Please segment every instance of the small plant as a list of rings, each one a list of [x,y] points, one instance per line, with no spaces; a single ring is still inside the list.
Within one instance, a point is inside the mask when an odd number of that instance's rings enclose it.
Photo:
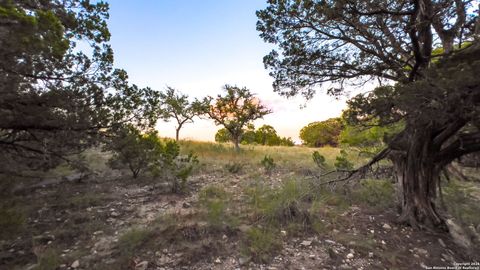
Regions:
[[[136,250],[143,244],[145,243],[150,236],[152,232],[148,230],[143,228],[133,228],[126,232],[119,238],[118,245],[120,252],[125,255],[129,256],[133,255]]]
[[[318,168],[322,169],[322,170],[326,168],[326,164],[325,161],[326,161],[325,157],[318,152],[319,151],[314,151],[312,154],[312,158],[315,164],[316,164]]]
[[[394,190],[393,186],[391,182],[386,180],[380,180],[368,179],[361,182],[361,187],[353,192],[354,199],[369,206],[383,208],[393,205],[394,201]]]
[[[266,173],[269,175],[271,174],[276,166],[276,165],[272,157],[267,155],[266,154],[262,160],[261,159],[261,164],[264,168]]]
[[[234,163],[229,163],[224,166],[227,171],[233,174],[237,174],[241,172],[244,166],[244,164],[236,162],[232,162]]]
[[[276,233],[269,229],[251,228],[246,233],[243,251],[244,255],[252,258],[253,261],[260,263],[268,263],[272,259],[276,252],[280,250],[282,246],[281,242]]]
[[[228,195],[223,188],[218,187],[214,186],[208,186],[201,191],[199,196],[199,200],[201,204],[206,210],[206,215],[207,221],[212,227],[219,228],[223,226],[227,222],[229,218],[227,215],[227,203]]]
[[[334,165],[337,170],[352,170],[353,168],[353,163],[351,163],[348,159],[346,151],[342,149],[340,152],[340,156],[338,156],[336,157],[336,161],[334,164]]]
[[[38,254],[36,254],[37,256],[37,264],[35,268],[33,269],[38,270],[53,270],[57,269],[60,265],[60,257],[57,252],[53,249],[47,249],[42,252]]]

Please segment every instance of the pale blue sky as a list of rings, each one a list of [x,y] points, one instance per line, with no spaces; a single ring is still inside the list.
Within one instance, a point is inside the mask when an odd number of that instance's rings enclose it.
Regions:
[[[272,81],[263,65],[262,58],[274,47],[263,42],[256,30],[256,18],[255,11],[266,7],[266,1],[254,0],[140,0],[136,1],[110,0],[110,12],[109,27],[112,34],[111,42],[115,55],[115,65],[127,70],[131,82],[142,86],[148,86],[162,91],[167,84],[193,97],[219,94],[224,84],[235,84],[239,86],[246,86],[275,112],[254,123],[258,127],[263,124],[271,124],[281,136],[288,136],[298,141],[299,130],[310,122],[338,116],[344,107],[344,102],[320,94],[307,104],[306,110],[298,107],[305,102],[300,98],[287,100],[272,91]],[[182,129],[180,137],[201,140],[213,140],[217,127],[210,120],[198,120]],[[159,123],[157,127],[162,136],[174,137],[174,123]]]

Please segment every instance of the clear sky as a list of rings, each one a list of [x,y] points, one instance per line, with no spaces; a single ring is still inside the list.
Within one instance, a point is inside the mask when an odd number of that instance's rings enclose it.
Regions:
[[[143,87],[148,86],[162,91],[167,85],[177,89],[192,97],[214,96],[221,93],[223,85],[230,84],[248,88],[258,96],[274,112],[262,119],[255,122],[256,127],[266,124],[272,125],[281,136],[291,137],[299,142],[298,135],[301,128],[310,122],[323,120],[340,115],[346,103],[319,93],[314,99],[308,102],[306,108],[299,109],[305,102],[302,98],[286,99],[273,92],[272,79],[264,68],[262,58],[274,47],[263,42],[256,30],[256,19],[255,11],[266,7],[266,1],[258,0],[139,0],[135,1],[109,0],[110,12],[109,27],[112,34],[111,42],[115,55],[115,65],[128,71],[130,82]],[[195,123],[186,125],[181,132],[181,138],[212,141],[218,128],[209,120],[196,120]],[[174,137],[174,123],[159,122],[157,128],[162,136]]]

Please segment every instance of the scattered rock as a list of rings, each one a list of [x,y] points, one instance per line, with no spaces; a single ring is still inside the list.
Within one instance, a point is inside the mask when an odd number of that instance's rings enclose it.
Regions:
[[[354,258],[354,254],[352,253],[348,253],[350,254],[347,254],[346,258],[347,256],[347,259],[353,259]]]
[[[369,252],[368,255],[369,258],[373,258],[374,257],[374,253],[373,252]]]
[[[248,262],[249,264],[250,258],[248,258],[240,257],[238,260],[240,266],[245,266]]]
[[[422,248],[414,248],[414,250],[417,254],[425,256],[428,256],[428,251]]]
[[[79,260],[75,260],[71,265],[72,266],[70,267],[75,269],[79,267],[80,265],[80,264]]]
[[[282,236],[286,236],[287,234],[288,233],[284,230],[281,230],[280,232]]]
[[[313,242],[309,240],[306,240],[302,241],[300,245],[307,247],[311,245],[312,243]]]
[[[216,264],[220,264],[221,262],[220,258],[217,258],[215,261]]]
[[[191,207],[190,203],[186,202],[185,201],[182,205],[183,208],[190,208]]]
[[[387,230],[391,230],[392,228],[389,224],[385,223],[384,223],[382,227],[383,228]]]
[[[470,240],[467,236],[463,228],[458,225],[451,219],[446,219],[446,224],[452,237],[454,242],[458,245],[467,249],[471,248],[472,244]]]
[[[143,261],[135,265],[135,270],[146,270],[148,267],[149,262],[147,261]]]
[[[438,241],[441,246],[445,248],[446,248],[446,245],[443,240],[439,238]]]

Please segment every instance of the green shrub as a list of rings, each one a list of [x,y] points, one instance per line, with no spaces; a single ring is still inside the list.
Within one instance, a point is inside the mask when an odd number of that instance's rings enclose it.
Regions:
[[[308,213],[301,205],[309,195],[305,185],[303,185],[298,181],[291,180],[284,182],[280,188],[272,189],[265,188],[260,183],[246,191],[248,201],[253,208],[252,211],[257,219],[262,219],[270,225],[278,225],[287,224],[290,222],[298,222],[303,223],[308,222]]]
[[[334,165],[337,170],[352,170],[353,168],[353,163],[351,163],[348,159],[346,151],[342,149],[340,152],[340,156],[337,156]]]
[[[200,204],[205,208],[206,212],[206,217],[207,221],[211,226],[215,228],[219,228],[228,223],[230,219],[227,212],[228,206],[228,200],[229,196],[223,188],[215,186],[208,186],[200,191],[199,198]]]
[[[312,154],[312,158],[317,167],[323,170],[324,169],[326,168],[326,164],[325,161],[326,161],[325,157],[318,152],[319,151],[314,151]]]
[[[268,155],[265,155],[261,162],[260,162],[264,169],[266,173],[270,175],[276,166],[276,165],[272,157]]]
[[[37,264],[35,268],[33,269],[38,270],[53,270],[58,269],[61,263],[60,257],[57,252],[53,249],[46,249],[46,250],[42,252],[43,253],[37,255]]]
[[[133,228],[123,234],[119,239],[118,244],[119,249],[122,254],[130,256],[134,254],[137,249],[148,240],[148,239],[151,235],[151,231],[148,230],[143,228]]]
[[[282,244],[280,238],[279,240],[278,233],[268,229],[252,228],[246,232],[244,243],[243,252],[245,256],[251,257],[253,261],[260,263],[268,263],[278,251],[282,248]]]
[[[163,143],[159,137],[156,131],[153,131],[142,134],[138,130],[133,127],[126,127],[118,132],[113,138],[106,148],[114,153],[108,163],[111,168],[118,169],[128,167],[132,173],[133,178],[137,178],[141,172],[150,171],[155,178],[160,178],[171,183],[171,190],[175,193],[185,191],[187,178],[191,175],[194,165],[198,164],[198,158],[191,153],[185,156],[180,156],[180,148],[176,141],[169,140]]]
[[[225,165],[225,169],[229,172],[233,174],[236,174],[241,172],[244,166],[244,164],[236,162],[232,162],[234,163],[228,163]]]
[[[355,190],[352,194],[355,200],[359,201],[360,203],[364,203],[370,206],[378,208],[383,208],[391,206],[394,204],[394,189],[393,185],[390,181],[384,180],[368,179],[362,181],[359,189]]]

